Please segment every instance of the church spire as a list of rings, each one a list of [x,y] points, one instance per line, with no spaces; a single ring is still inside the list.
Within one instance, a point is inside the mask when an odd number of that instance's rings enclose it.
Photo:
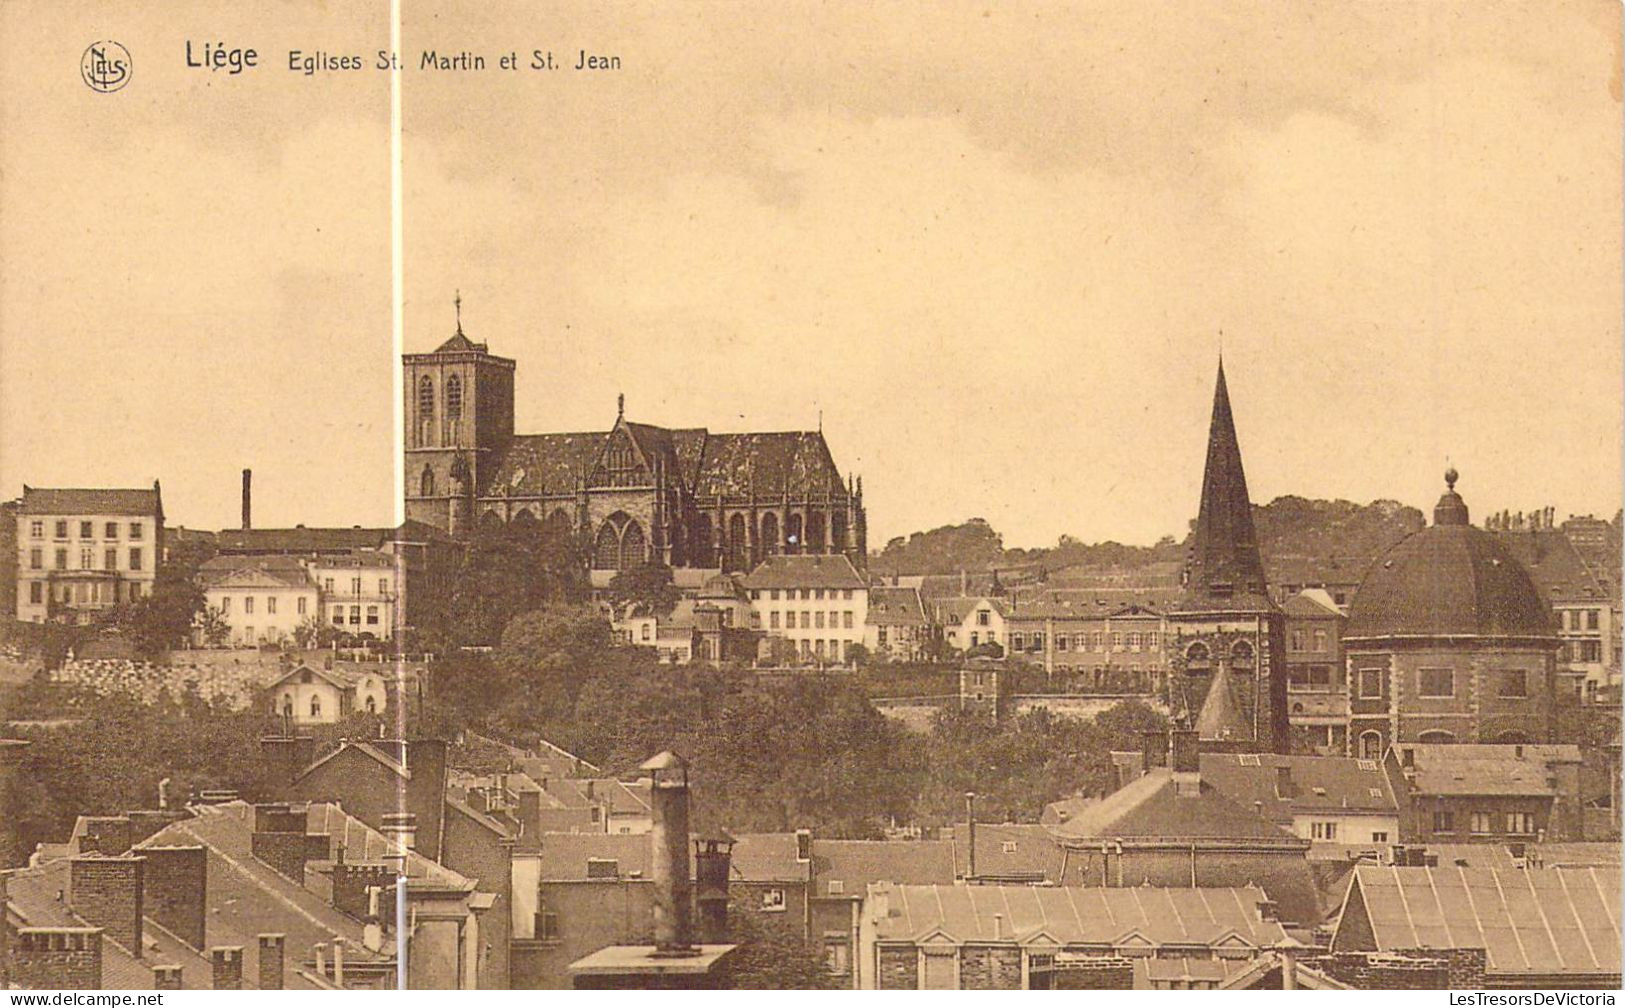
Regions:
[[[1206,608],[1228,608],[1242,602],[1268,604],[1264,575],[1222,361],[1218,367],[1203,484],[1197,521],[1191,537],[1184,573],[1185,604]]]

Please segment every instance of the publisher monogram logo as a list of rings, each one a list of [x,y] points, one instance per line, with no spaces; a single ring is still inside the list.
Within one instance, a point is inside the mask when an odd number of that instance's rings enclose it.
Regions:
[[[116,41],[107,40],[93,43],[85,50],[81,60],[81,74],[86,84],[95,91],[109,93],[120,89],[128,82],[132,68],[131,57],[126,48]]]

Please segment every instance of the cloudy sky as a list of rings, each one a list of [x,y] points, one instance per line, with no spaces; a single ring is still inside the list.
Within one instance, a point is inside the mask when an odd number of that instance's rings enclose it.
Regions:
[[[1194,510],[1220,340],[1255,500],[1286,494],[1432,504],[1448,457],[1476,514],[1544,505],[1611,515],[1621,499],[1619,8],[1614,4],[1164,4],[1007,5],[737,4],[430,4],[406,0],[403,18],[405,348],[429,350],[450,333],[455,289],[468,333],[519,361],[519,430],[602,429],[624,391],[632,419],[728,431],[824,428],[840,466],[866,476],[872,540],[983,515],[1015,546],[1050,543],[1060,534],[1143,542],[1182,530]],[[236,470],[254,465],[260,522],[387,522],[391,503],[387,77],[268,74],[214,82],[170,56],[190,37],[366,54],[387,44],[387,13],[339,22],[315,5],[289,6],[271,30],[210,5],[157,19],[60,15],[56,4],[1,7],[7,49],[27,24],[31,60],[6,59],[0,142],[0,494],[32,484],[140,482],[161,475],[173,520],[214,527],[235,521]],[[124,39],[142,73],[119,95],[94,95],[72,73],[87,38]],[[621,57],[619,72],[501,71],[497,58],[541,47],[572,66],[580,49]],[[417,71],[420,50],[484,54],[487,70],[459,75]]]

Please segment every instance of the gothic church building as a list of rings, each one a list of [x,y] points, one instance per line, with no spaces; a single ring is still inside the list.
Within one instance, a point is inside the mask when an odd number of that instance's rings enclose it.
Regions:
[[[463,333],[460,318],[455,333],[431,353],[404,354],[406,515],[465,539],[475,522],[531,522],[576,532],[590,548],[592,570],[608,572],[652,562],[673,567],[747,572],[769,556],[784,554],[845,554],[861,569],[866,559],[866,525],[861,480],[842,479],[821,431],[716,434],[704,428],[666,428],[629,421],[621,408],[608,431],[515,435],[514,360],[494,355]]]

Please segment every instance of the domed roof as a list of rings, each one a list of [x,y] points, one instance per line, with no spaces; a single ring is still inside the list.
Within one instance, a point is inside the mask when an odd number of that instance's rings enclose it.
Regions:
[[[1434,524],[1399,541],[1371,566],[1352,601],[1344,638],[1440,636],[1556,637],[1552,615],[1525,569],[1493,534],[1471,526],[1465,501],[1453,490],[1457,475],[1453,469],[1446,473],[1448,488],[1434,510]]]

